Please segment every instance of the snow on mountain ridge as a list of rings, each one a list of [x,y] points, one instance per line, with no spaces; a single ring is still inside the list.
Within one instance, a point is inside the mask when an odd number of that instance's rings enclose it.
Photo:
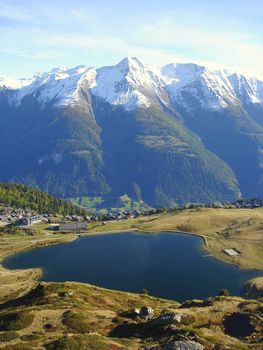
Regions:
[[[24,97],[30,95],[35,96],[41,105],[51,102],[58,106],[75,105],[80,99],[79,90],[85,86],[94,95],[113,105],[121,105],[127,110],[132,110],[138,107],[147,108],[153,103],[169,104],[169,98],[179,104],[185,104],[183,95],[187,92],[200,101],[201,105],[205,108],[214,110],[225,108],[230,104],[240,104],[240,100],[244,100],[248,103],[263,103],[263,82],[252,78],[247,78],[242,75],[230,73],[224,70],[218,71],[211,71],[205,67],[190,63],[172,63],[159,68],[135,58],[126,57],[116,65],[103,67],[98,69],[79,66],[72,68],[61,66],[46,73],[38,73],[31,79],[24,79],[16,80],[0,78],[0,88],[11,90],[9,101],[16,106],[20,105]]]
[[[245,102],[259,103],[263,103],[263,82],[256,80],[258,79],[252,78],[247,78],[244,76],[236,73],[229,76],[229,80],[230,80],[235,92],[239,98],[245,100]]]
[[[132,110],[138,107],[149,107],[151,103],[149,96],[158,94],[158,90],[160,90],[164,84],[158,69],[135,58],[126,57],[116,65],[97,69],[97,73],[96,86],[90,90],[93,94],[103,99],[107,102],[113,105],[122,105],[127,110]]]
[[[10,78],[6,77],[0,77],[0,88],[10,89],[14,90],[19,89],[32,83],[32,79],[23,79],[25,78],[15,80],[15,79]]]
[[[186,105],[183,96],[184,93],[190,93],[194,98],[198,99],[202,107],[206,109],[217,110],[227,108],[230,104],[241,105],[240,99],[244,97],[237,91],[236,84],[233,84],[232,73],[225,70],[216,70],[212,71],[204,67],[193,64],[170,64],[162,67],[162,73],[171,79],[167,87],[173,100],[187,108],[190,112],[191,107]],[[259,90],[260,82],[263,87],[263,83],[256,79],[250,78],[246,78],[242,75],[237,75],[243,79],[243,86],[251,84],[252,79],[254,84],[254,90],[250,88],[250,93],[247,93],[247,101],[253,103],[263,103],[263,94],[260,95],[257,91]]]
[[[33,77],[30,84],[25,86],[20,87],[16,89],[16,93],[10,98],[11,103],[16,106],[20,105],[24,97],[30,95],[36,96],[39,103],[43,105],[51,101],[55,101],[55,104],[58,106],[73,104],[78,101],[79,80],[82,80],[90,70],[94,68],[88,68],[84,66],[78,66],[74,68],[69,69],[63,66],[54,69],[47,73],[39,73]]]
[[[166,65],[161,68],[161,74],[166,77],[171,79],[173,83],[177,85],[178,88],[184,85],[185,85],[195,78],[199,76],[204,72],[205,68],[206,67],[199,66],[195,64],[189,63],[185,64],[181,63],[169,63],[171,64]]]

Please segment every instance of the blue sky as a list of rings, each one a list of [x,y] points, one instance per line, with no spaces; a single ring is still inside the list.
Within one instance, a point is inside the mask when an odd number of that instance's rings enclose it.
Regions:
[[[0,76],[19,77],[28,77],[39,71],[46,71],[63,64],[70,67],[82,64],[89,66],[98,66],[115,64],[126,56],[135,56],[158,65],[172,62],[193,62],[203,64],[213,68],[225,68],[237,70],[263,79],[263,0],[135,0],[131,1],[123,0],[73,0],[0,0]]]

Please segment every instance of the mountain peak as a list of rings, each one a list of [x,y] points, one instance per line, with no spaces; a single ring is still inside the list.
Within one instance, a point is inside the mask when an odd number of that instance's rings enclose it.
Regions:
[[[49,72],[52,74],[60,73],[65,71],[69,69],[65,66],[63,65],[59,65],[61,66],[54,68]]]
[[[121,68],[131,69],[135,67],[139,67],[143,69],[145,66],[144,62],[139,59],[136,57],[130,57],[128,56],[126,57],[120,61],[117,65],[118,66]]]
[[[161,68],[161,73],[165,76],[171,78],[176,79],[180,81],[185,82],[189,81],[199,76],[204,72],[206,68],[203,66],[198,65],[193,63],[170,63]]]

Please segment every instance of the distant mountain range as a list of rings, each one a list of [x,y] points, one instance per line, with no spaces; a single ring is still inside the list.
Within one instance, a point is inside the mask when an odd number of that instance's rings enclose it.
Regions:
[[[218,200],[231,200],[242,196],[246,197],[263,196],[263,81],[226,71],[213,71],[195,64],[169,64],[160,68],[147,64],[136,58],[124,58],[119,64],[98,69],[81,66],[70,69],[61,66],[47,73],[36,74],[32,79],[13,80],[0,78],[0,181],[13,181],[35,186],[59,197],[102,197],[106,199],[113,199],[125,194],[137,201],[143,201],[153,206],[166,206],[187,202],[208,202]]]

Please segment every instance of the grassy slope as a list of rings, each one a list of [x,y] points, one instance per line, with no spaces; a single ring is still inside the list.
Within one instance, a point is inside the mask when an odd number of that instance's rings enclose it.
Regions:
[[[0,312],[0,319],[5,311],[25,311],[34,313],[35,317],[32,324],[17,331],[19,337],[27,340],[23,342],[18,338],[8,344],[19,344],[17,350],[21,344],[32,346],[37,349],[43,345],[47,346],[55,340],[65,337],[72,337],[83,346],[75,347],[55,347],[54,349],[122,350],[127,349],[143,349],[146,345],[162,343],[167,340],[167,336],[161,333],[156,337],[150,333],[144,339],[135,334],[128,337],[119,334],[114,337],[109,336],[110,332],[118,326],[130,324],[137,325],[142,321],[121,317],[119,313],[134,307],[138,308],[144,305],[153,307],[157,316],[164,309],[194,316],[194,322],[190,325],[180,325],[177,329],[181,332],[189,332],[195,336],[200,343],[204,344],[206,350],[212,349],[212,344],[223,344],[231,349],[261,349],[262,342],[251,346],[252,338],[242,340],[226,335],[224,331],[223,322],[225,316],[241,310],[242,304],[242,312],[262,317],[262,304],[259,300],[248,301],[235,297],[218,297],[210,300],[208,306],[197,302],[195,307],[180,306],[177,302],[155,298],[145,295],[112,291],[78,283],[71,283],[53,283],[43,284],[44,288],[39,288],[41,292],[36,293],[5,305]],[[63,313],[69,310],[78,316],[75,322],[67,323],[63,322]],[[55,328],[51,331],[45,330],[45,324],[52,324]],[[257,342],[260,338],[259,329],[252,339]],[[4,347],[7,343],[0,343],[0,348]],[[30,341],[32,334],[34,338]]]

